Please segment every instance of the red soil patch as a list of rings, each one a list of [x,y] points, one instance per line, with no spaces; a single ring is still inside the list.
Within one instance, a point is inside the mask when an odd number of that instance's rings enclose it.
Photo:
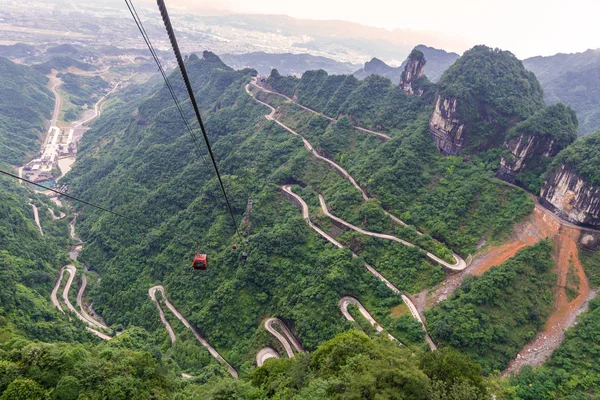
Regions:
[[[489,248],[486,252],[477,257],[469,269],[470,274],[477,276],[481,275],[490,268],[501,264],[513,257],[517,252],[525,247],[531,246],[543,239],[557,235],[560,229],[560,223],[550,215],[542,208],[536,207],[531,215],[522,223],[515,228],[513,235],[513,240],[507,243]]]
[[[579,258],[579,253],[577,245],[581,232],[579,228],[564,225],[559,229],[559,234],[554,237],[554,252],[553,257],[556,263],[555,272],[557,276],[557,285],[555,291],[555,304],[554,311],[548,319],[543,330],[539,332],[534,339],[523,348],[503,373],[503,375],[518,371],[523,365],[537,366],[542,364],[560,344],[564,338],[564,331],[574,324],[578,315],[587,309],[588,301],[596,294],[591,294],[588,281]],[[576,298],[569,302],[565,290],[568,272],[572,264],[579,279],[579,292]]]
[[[450,296],[462,283],[464,276],[469,275],[481,275],[486,271],[493,267],[501,264],[513,257],[519,250],[532,245],[548,237],[552,238],[558,234],[561,226],[560,222],[548,211],[537,205],[533,213],[521,223],[515,226],[511,238],[504,244],[490,247],[478,255],[469,267],[459,273],[449,275],[439,284],[416,295],[416,306],[421,312],[425,309],[436,305]]]

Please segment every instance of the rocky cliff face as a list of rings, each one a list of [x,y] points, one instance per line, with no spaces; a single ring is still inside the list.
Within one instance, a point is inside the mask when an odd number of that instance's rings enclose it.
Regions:
[[[456,98],[443,98],[437,94],[435,108],[429,120],[429,128],[436,145],[442,154],[447,155],[458,155],[464,144],[465,135],[464,130],[465,126],[461,121],[457,112],[457,102]]]
[[[514,175],[524,170],[528,162],[535,157],[553,157],[559,152],[561,148],[557,146],[553,137],[548,136],[528,135],[524,134],[508,140],[505,144],[506,150],[501,158],[500,165],[497,175],[503,179],[514,183]]]
[[[600,188],[589,184],[569,166],[565,165],[561,165],[560,167],[549,173],[542,188],[540,196],[540,202],[554,210],[559,215],[563,218],[573,223],[585,226],[600,227]]]
[[[426,62],[423,53],[417,50],[413,50],[409,56],[405,65],[404,71],[402,73],[399,85],[402,90],[409,95],[415,94],[419,96],[423,94],[423,89],[415,87],[415,82],[422,77]]]

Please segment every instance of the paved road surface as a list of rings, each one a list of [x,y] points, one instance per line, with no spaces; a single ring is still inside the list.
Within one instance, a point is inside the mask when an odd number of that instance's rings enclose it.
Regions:
[[[273,348],[269,347],[266,347],[258,351],[256,358],[257,366],[261,367],[267,359],[274,358],[280,358],[280,356]]]
[[[345,296],[340,299],[338,305],[342,313],[347,320],[356,322],[352,315],[348,311],[348,305],[352,304],[358,307],[359,311],[369,322],[376,330],[378,333],[382,333],[384,330],[357,299],[349,296]],[[388,333],[388,337],[392,340],[401,343],[394,337]]]
[[[62,103],[62,99],[60,95],[57,90],[58,86],[62,85],[62,81],[54,75],[49,77],[50,81],[48,82],[52,85],[51,90],[55,97],[55,103],[51,121],[50,122],[50,126],[56,126],[58,119]]]
[[[155,293],[157,289],[158,291],[158,287],[151,287],[149,290],[149,295],[151,298],[155,303],[159,312],[159,314],[161,321],[167,330],[169,334],[171,341],[172,344],[174,344],[176,340],[176,336],[174,331],[172,327],[168,321],[167,321],[163,310],[156,298]]]
[[[414,318],[415,318],[420,322],[423,329],[426,333],[426,339],[431,349],[434,350],[437,348],[435,344],[428,334],[425,326],[420,315],[417,310],[412,301],[390,282],[380,273],[374,268],[367,263],[364,264],[368,271],[380,280],[391,290],[402,297],[400,298],[406,303]],[[294,193],[291,189],[291,185],[284,185],[282,189],[294,203],[301,207],[303,217],[309,226],[319,233],[323,237],[339,248],[343,248],[344,246],[319,228],[314,225],[310,219],[308,206],[300,196]],[[356,254],[352,253],[353,257],[358,257]]]
[[[51,301],[55,307],[59,309],[60,311],[64,313],[64,311],[59,301],[58,300],[57,294],[64,275],[64,268],[61,268],[59,276],[51,293]]]
[[[369,197],[365,191],[346,170],[331,160],[319,154],[308,141],[301,135],[274,118],[275,109],[271,106],[257,99],[250,91],[247,84],[246,89],[247,93],[256,101],[268,107],[271,111],[270,115],[265,116],[266,119],[274,121],[280,126],[292,134],[298,136],[302,139],[305,148],[317,158],[327,163],[333,167],[345,178],[350,181],[355,188],[360,191],[363,200],[369,200]],[[453,271],[462,271],[467,267],[467,263],[458,254],[453,254],[453,258],[455,259],[455,263],[451,264],[443,260],[431,253],[427,252],[427,256],[435,262]],[[403,226],[407,226],[407,224],[387,211],[383,210],[393,221],[402,225]],[[422,232],[416,231],[417,234],[422,235]],[[406,244],[409,242],[401,241]]]
[[[294,357],[294,351],[291,346],[298,352],[302,352],[304,350],[300,344],[291,333],[285,324],[280,320],[276,318],[270,318],[265,321],[265,329],[275,337],[284,347],[289,358]],[[276,328],[275,330],[274,325],[278,325],[280,329],[283,333],[283,336]]]
[[[82,302],[83,294],[87,285],[87,277],[84,275],[82,275],[82,282],[77,295],[76,299],[76,303],[80,310],[81,315],[87,320],[90,324],[98,326],[104,329],[111,329],[105,325],[102,321],[98,321],[88,314],[83,306],[83,300]]]
[[[312,113],[320,116],[325,118],[330,121],[335,121],[336,119],[332,118],[321,113],[311,109],[299,103],[293,99],[289,97],[278,92],[272,91],[261,86],[256,83],[256,78],[253,78],[251,82],[252,85],[263,91],[277,95],[282,97],[292,102],[303,109]],[[385,134],[360,127],[354,126],[354,128],[365,134],[371,134],[376,136],[385,142],[391,140],[391,137]]]
[[[111,94],[127,79],[131,78],[131,75],[115,84],[115,86],[94,104],[94,114],[88,118],[83,120],[79,121],[72,125],[72,128],[77,128],[88,123],[99,116],[101,114],[102,108],[101,109],[102,104],[107,98]]]
[[[44,234],[40,221],[38,209],[33,203],[29,203],[30,204],[33,210],[33,213],[35,222],[39,229],[41,235],[44,236]]]
[[[234,378],[238,378],[238,374],[236,370],[211,346],[183,316],[169,301],[165,294],[165,289],[160,285],[149,288],[149,293],[152,300],[156,302],[155,295],[155,291],[160,291],[167,307],[183,324],[186,327],[192,331],[196,338],[210,353],[219,362],[227,367],[230,373]]]
[[[394,241],[409,247],[419,247],[409,242],[391,235],[367,231],[348,222],[330,213],[327,207],[324,197],[320,194],[319,195],[320,204],[323,211],[328,217],[349,228],[366,235]],[[455,260],[457,260],[456,264],[451,264],[443,260],[429,252],[425,251],[427,257],[436,263],[452,270],[460,271],[466,268],[466,263],[459,256],[455,255]]]

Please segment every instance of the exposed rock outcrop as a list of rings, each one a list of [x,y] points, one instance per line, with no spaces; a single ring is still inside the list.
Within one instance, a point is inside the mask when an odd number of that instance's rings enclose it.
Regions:
[[[518,124],[510,131],[504,144],[505,148],[497,175],[501,178],[513,183],[526,184],[522,182],[516,182],[520,179],[518,175],[526,170],[529,174],[529,190],[539,193],[540,187],[535,187],[531,179],[532,174],[540,176],[545,172],[551,158],[555,156],[563,149],[575,141],[577,134],[578,121],[575,112],[566,105],[559,103],[542,109],[526,120]],[[542,185],[540,180],[536,185]]]
[[[501,158],[500,164],[500,168],[497,173],[497,176],[514,184],[514,175],[524,170],[528,161],[535,157],[554,157],[561,149],[555,142],[554,137],[546,136],[528,135],[524,134],[508,140],[505,145],[507,149]]]
[[[444,73],[437,87],[436,106],[429,123],[431,133],[440,151],[445,155],[470,154],[478,153],[502,146],[510,129],[518,122],[526,120],[545,106],[540,85],[533,74],[525,70],[521,62],[512,53],[482,46],[476,46],[466,52]]]
[[[573,223],[584,226],[600,227],[600,187],[588,184],[583,177],[578,174],[570,167],[566,165],[562,165],[549,173],[542,188],[540,196],[540,202],[550,208],[563,218]]]
[[[464,124],[459,118],[457,111],[457,102],[456,98],[443,98],[437,94],[435,108],[430,118],[429,123],[430,132],[440,152],[445,155],[458,155],[464,144]]]
[[[399,86],[404,92],[410,95],[415,94],[419,96],[423,94],[423,89],[416,87],[416,82],[422,77],[426,62],[425,58],[422,52],[415,49],[410,54],[405,64],[405,68],[401,76]]]

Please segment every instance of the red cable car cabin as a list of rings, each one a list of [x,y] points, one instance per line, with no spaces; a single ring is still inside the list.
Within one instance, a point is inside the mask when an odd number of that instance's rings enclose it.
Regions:
[[[192,267],[196,270],[206,270],[207,268],[208,262],[208,258],[206,254],[199,254],[197,253],[194,258],[192,263]]]

